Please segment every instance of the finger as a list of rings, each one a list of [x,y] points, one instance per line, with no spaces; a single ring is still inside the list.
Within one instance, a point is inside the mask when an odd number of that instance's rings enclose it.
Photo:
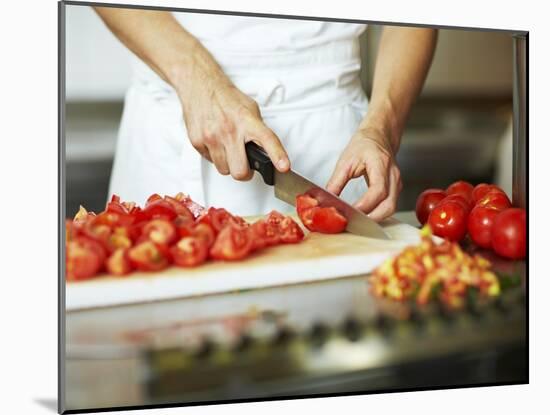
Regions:
[[[253,174],[249,167],[248,161],[243,140],[233,140],[225,146],[225,150],[227,161],[231,175],[234,179],[243,181],[250,180]]]
[[[337,195],[341,195],[340,194],[348,182],[351,178],[350,172],[351,168],[351,164],[346,161],[339,160],[337,163],[334,171],[326,186],[327,190]]]
[[[247,137],[247,141],[254,141],[261,146],[262,146],[270,158],[276,169],[281,172],[287,172],[290,168],[290,161],[286,152],[280,140],[272,130],[265,126],[265,124],[259,120],[255,120],[252,127],[248,132]]]
[[[369,213],[388,196],[389,190],[388,169],[381,160],[381,159],[377,157],[366,161],[365,172],[366,170],[366,178],[368,186],[368,190],[359,201],[356,202],[355,206],[360,210],[364,212]]]
[[[211,145],[207,147],[211,159],[220,174],[224,175],[228,175],[230,172],[227,162],[225,151],[224,147],[217,145]]]
[[[390,216],[395,212],[397,205],[398,197],[401,190],[402,186],[399,169],[395,167],[390,170],[389,185],[389,192],[388,197],[384,200],[373,210],[369,213],[369,217],[376,221],[380,221]]]

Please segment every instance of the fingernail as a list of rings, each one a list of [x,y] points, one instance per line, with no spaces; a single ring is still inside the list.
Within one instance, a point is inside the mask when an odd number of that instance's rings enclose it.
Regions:
[[[284,169],[288,167],[288,163],[286,159],[281,159],[277,162],[277,166],[281,169]]]

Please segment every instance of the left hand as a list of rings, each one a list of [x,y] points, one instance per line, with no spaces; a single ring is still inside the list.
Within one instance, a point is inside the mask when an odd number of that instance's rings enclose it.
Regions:
[[[368,186],[367,192],[355,203],[355,207],[364,212],[374,220],[379,221],[392,215],[396,211],[397,200],[402,187],[400,172],[396,164],[394,151],[390,141],[380,131],[367,129],[359,129],[353,136],[337,162],[335,170],[327,185],[328,190],[338,195],[342,192],[349,180],[364,176]]]

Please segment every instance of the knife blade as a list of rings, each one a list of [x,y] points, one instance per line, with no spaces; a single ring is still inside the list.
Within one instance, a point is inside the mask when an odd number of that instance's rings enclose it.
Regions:
[[[352,206],[336,195],[317,185],[306,178],[291,170],[287,172],[282,173],[275,169],[271,161],[263,149],[252,141],[245,145],[250,168],[261,173],[264,183],[274,186],[274,193],[277,198],[295,207],[296,197],[301,194],[307,194],[315,198],[321,207],[335,207],[341,214],[345,216],[348,222],[346,229],[349,232],[357,235],[379,239],[390,239],[388,235],[378,223],[371,219],[365,214]]]

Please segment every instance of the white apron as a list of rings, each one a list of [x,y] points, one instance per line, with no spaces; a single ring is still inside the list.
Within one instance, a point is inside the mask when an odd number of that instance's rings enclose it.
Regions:
[[[204,44],[238,88],[258,103],[264,121],[280,138],[290,158],[292,169],[324,187],[330,177],[340,154],[357,128],[367,109],[367,100],[361,88],[359,76],[360,62],[358,37],[366,27],[353,24],[178,13],[177,17],[181,24]],[[109,192],[120,195],[123,200],[132,200],[142,204],[151,193],[165,194],[188,193],[194,200],[207,206],[218,206],[240,215],[264,214],[273,209],[288,213],[293,208],[274,198],[273,188],[265,185],[258,173],[251,181],[241,182],[219,174],[214,165],[202,158],[190,144],[183,119],[181,105],[173,89],[140,61],[136,61],[135,77],[126,95]],[[365,180],[350,181],[342,196],[350,202],[356,201],[366,190]]]

